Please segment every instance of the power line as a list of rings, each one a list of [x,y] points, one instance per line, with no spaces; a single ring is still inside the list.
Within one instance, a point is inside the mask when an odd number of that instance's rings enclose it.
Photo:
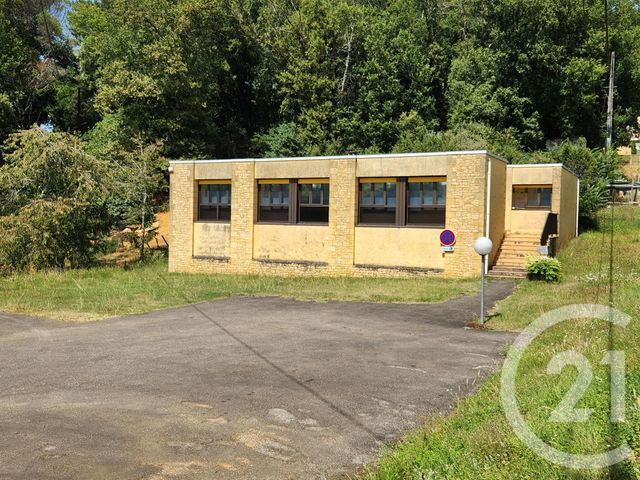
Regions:
[[[609,267],[609,300],[610,316],[612,317],[613,313],[614,295],[614,282],[613,277],[614,255],[614,215],[615,205],[616,201],[614,196],[611,208],[610,231],[610,244]],[[613,324],[611,321],[610,323],[612,326]]]

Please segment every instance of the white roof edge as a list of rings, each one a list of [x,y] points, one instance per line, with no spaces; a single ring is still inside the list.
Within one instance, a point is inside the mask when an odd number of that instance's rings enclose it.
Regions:
[[[531,163],[529,164],[510,164],[509,167],[512,168],[525,168],[546,167],[558,167],[565,166],[561,163]]]
[[[524,168],[547,167],[560,167],[572,174],[578,178],[581,178],[578,174],[568,167],[561,163],[541,163],[539,164],[509,164],[508,167],[511,168]]]
[[[469,151],[424,152],[409,153],[383,154],[352,155],[332,156],[291,157],[259,158],[225,159],[185,160],[170,160],[169,164],[197,164],[220,163],[266,162],[289,161],[335,160],[346,159],[360,159],[393,158],[422,157],[454,155],[479,155],[484,154],[508,163],[504,158],[484,150],[471,150]]]

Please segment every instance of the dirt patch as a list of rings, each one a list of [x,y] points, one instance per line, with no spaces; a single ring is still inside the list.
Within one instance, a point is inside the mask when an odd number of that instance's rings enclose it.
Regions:
[[[102,265],[106,265],[117,266],[125,268],[129,265],[138,261],[140,257],[139,250],[139,240],[142,235],[142,231],[139,226],[131,225],[121,231],[116,231],[111,235],[110,240],[117,242],[117,246],[114,252],[102,256],[99,260]],[[168,248],[169,226],[169,212],[156,213],[153,223],[145,230],[147,239],[145,246],[146,250],[165,250]]]

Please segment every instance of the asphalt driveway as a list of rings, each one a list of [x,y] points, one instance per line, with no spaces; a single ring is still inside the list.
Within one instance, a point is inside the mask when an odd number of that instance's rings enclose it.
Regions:
[[[462,297],[439,305],[389,305],[354,303],[308,303],[276,298],[236,298],[87,324],[73,325],[0,313],[0,479],[265,479],[334,478],[374,459],[380,447],[416,424],[424,415],[445,410],[460,396],[471,391],[479,378],[499,365],[501,347],[514,337],[510,334],[464,328],[477,309],[478,297]],[[493,282],[488,289],[489,306],[513,289],[512,283]]]

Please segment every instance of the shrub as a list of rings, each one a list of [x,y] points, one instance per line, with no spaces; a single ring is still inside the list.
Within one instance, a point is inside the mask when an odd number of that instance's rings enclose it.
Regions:
[[[602,208],[606,207],[610,196],[609,190],[606,182],[602,180],[597,180],[592,183],[582,182],[580,188],[580,225],[582,229],[593,228],[597,223],[596,215]]]
[[[109,169],[95,158],[85,153],[78,139],[70,135],[59,133],[48,133],[36,128],[12,135],[8,143],[6,162],[0,169],[0,231],[4,232],[0,239],[0,273],[10,273],[14,271],[87,266],[93,262],[101,240],[108,231],[111,223],[107,208]]]
[[[90,266],[98,241],[86,236],[93,228],[94,220],[77,205],[65,200],[36,200],[23,207],[15,214],[0,217],[0,229],[4,232],[0,239],[0,273],[23,270],[36,270],[52,268],[62,269],[66,266],[81,267]]]
[[[558,282],[561,278],[561,265],[560,261],[554,258],[546,257],[532,257],[528,259],[527,268],[527,272],[530,279],[537,280],[543,280],[549,282]]]

